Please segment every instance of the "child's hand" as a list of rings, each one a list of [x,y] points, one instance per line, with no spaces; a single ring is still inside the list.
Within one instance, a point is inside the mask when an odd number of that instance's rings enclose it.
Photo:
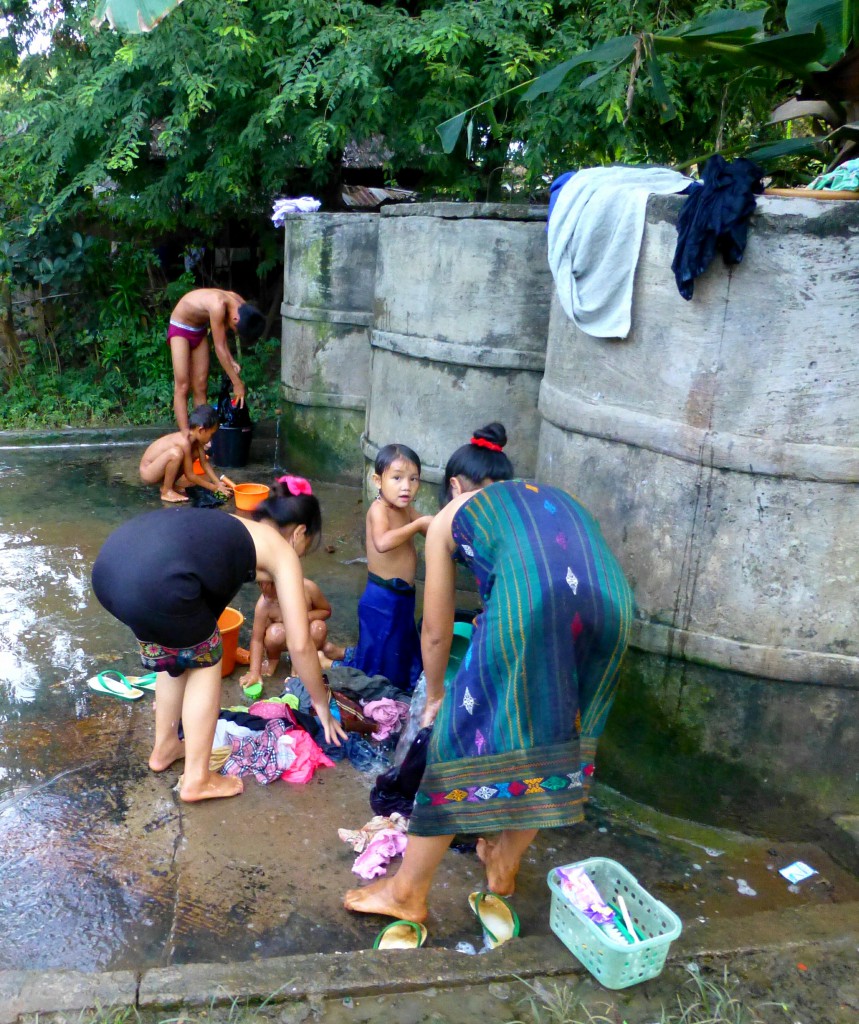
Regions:
[[[262,681],[259,673],[249,671],[240,678],[239,682],[242,687],[246,688]]]
[[[232,480],[232,479],[223,474],[219,478],[220,482],[227,488],[231,490],[235,490],[236,484]]]
[[[325,736],[326,742],[337,746],[341,745],[341,740],[347,740],[347,734],[332,715],[328,704],[318,705],[313,701],[314,710],[322,726]]]
[[[426,535],[428,529],[433,520],[434,517],[430,515],[424,515],[418,519],[419,527],[419,532]]]

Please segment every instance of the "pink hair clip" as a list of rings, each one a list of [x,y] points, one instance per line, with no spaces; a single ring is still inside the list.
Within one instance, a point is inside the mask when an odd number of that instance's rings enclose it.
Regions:
[[[312,495],[312,487],[308,480],[302,477],[291,475],[285,475],[278,478],[277,482],[285,485],[288,490],[291,494],[296,496],[301,494]]]

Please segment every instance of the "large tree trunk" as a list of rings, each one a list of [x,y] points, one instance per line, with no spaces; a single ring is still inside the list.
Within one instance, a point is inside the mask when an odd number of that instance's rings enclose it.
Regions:
[[[2,300],[2,316],[0,316],[0,376],[7,385],[11,383],[20,370],[23,360],[23,355],[13,321],[11,291],[8,285],[4,284],[0,288],[0,300]]]

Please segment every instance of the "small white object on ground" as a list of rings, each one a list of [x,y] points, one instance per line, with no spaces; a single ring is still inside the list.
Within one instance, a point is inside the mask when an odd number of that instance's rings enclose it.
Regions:
[[[797,861],[784,868],[779,869],[779,873],[788,881],[795,884],[818,873],[814,868],[801,861]]]

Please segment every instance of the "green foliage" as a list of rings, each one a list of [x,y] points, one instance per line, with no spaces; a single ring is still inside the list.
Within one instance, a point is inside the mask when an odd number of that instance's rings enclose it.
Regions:
[[[635,11],[635,22],[623,34],[584,49],[531,80],[485,98],[436,127],[445,152],[453,152],[464,124],[470,149],[475,120],[502,101],[518,97],[532,102],[548,93],[561,93],[552,102],[556,107],[564,104],[563,88],[571,71],[584,65],[597,66],[595,71],[571,87],[587,95],[597,83],[610,80],[629,60],[630,64],[623,114],[617,97],[605,99],[600,110],[629,129],[632,137],[641,118],[641,82],[648,84],[662,123],[672,121],[672,143],[682,138],[694,108],[677,88],[691,71],[703,86],[707,77],[723,85],[722,117],[708,150],[723,149],[727,130],[736,137],[728,140],[728,151],[748,148],[751,155],[768,161],[799,150],[777,144],[784,128],[772,129],[769,138],[757,138],[762,120],[761,99],[766,98],[770,111],[776,103],[776,86],[786,93],[802,88],[829,101],[842,126],[817,142],[842,141],[854,138],[856,124],[846,124],[845,103],[859,100],[846,74],[841,82],[828,80],[822,60],[837,61],[859,37],[859,0],[787,0],[787,31],[764,34],[764,21],[777,26],[779,11],[775,3],[766,9],[753,0],[748,11],[743,3],[712,10],[708,4],[698,5],[692,22],[684,21],[686,11],[675,8],[669,24],[652,24],[646,11]],[[730,87],[734,85],[744,110],[735,113],[731,127],[724,116]],[[630,125],[629,116],[636,96],[640,111]],[[650,110],[644,109],[644,124],[652,131]],[[679,121],[680,134],[673,132]]]
[[[151,327],[141,327],[138,316],[116,317],[107,325],[78,333],[68,347],[61,349],[62,369],[58,369],[46,349],[31,337],[21,342],[27,360],[0,399],[0,429],[18,429],[166,424],[172,421],[173,378],[164,322]],[[257,342],[244,358],[243,374],[248,390],[248,401],[254,421],[273,417],[279,398],[279,339],[273,338]],[[216,403],[217,372],[214,368],[210,376],[209,401]]]
[[[539,185],[544,175],[570,163],[658,159],[682,146],[697,149],[716,124],[726,133],[763,105],[763,91],[772,83],[752,74],[716,84],[698,70],[669,59],[643,69],[680,112],[670,131],[658,127],[665,111],[653,100],[643,99],[634,131],[623,129],[627,74],[614,56],[580,92],[564,81],[550,103],[531,93],[531,103],[521,105],[513,93],[570,54],[642,28],[653,32],[714,10],[715,3],[678,0],[666,15],[666,5],[568,0],[553,5],[541,0],[434,0],[404,4],[390,0],[193,0],[178,7],[151,33],[129,36],[91,30],[85,5],[72,3],[54,28],[54,44],[47,54],[25,56],[8,92],[0,94],[0,110],[10,182],[20,179],[48,217],[96,216],[139,233],[185,228],[206,237],[231,218],[265,226],[274,196],[313,189],[325,197],[337,186],[343,152],[350,143],[365,143],[381,156],[389,179],[418,170],[425,191],[483,198],[499,194],[499,170],[516,140],[529,140],[515,155],[527,170],[526,187]],[[451,145],[464,121],[459,114],[489,94],[501,97],[481,107],[471,122],[471,146]],[[444,149],[434,127],[451,118]],[[748,10],[751,0],[736,0],[736,11]]]
[[[191,275],[184,275],[164,288],[153,284],[154,257],[150,251],[126,244],[112,247],[101,240],[92,239],[84,248],[88,256],[76,290],[56,301],[32,299],[42,314],[37,320],[21,319],[22,364],[0,400],[0,429],[16,428],[168,423],[172,420],[173,375],[165,331],[170,310],[180,296],[196,285]],[[244,357],[243,373],[253,417],[260,419],[271,416],[279,398],[280,343],[277,338],[257,341]],[[216,401],[217,363],[212,355],[210,401]]]

